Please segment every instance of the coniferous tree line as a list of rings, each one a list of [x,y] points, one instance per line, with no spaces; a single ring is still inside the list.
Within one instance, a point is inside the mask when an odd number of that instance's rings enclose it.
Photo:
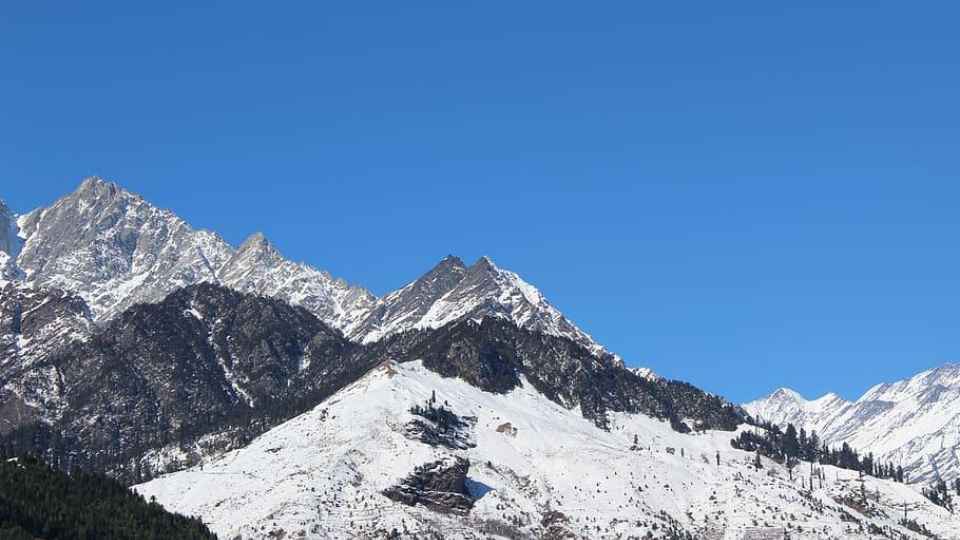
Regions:
[[[154,501],[147,501],[118,482],[103,476],[78,471],[70,475],[55,470],[36,457],[24,456],[13,458],[0,452],[0,538],[21,539],[73,540],[116,539],[215,539],[216,537],[199,519],[170,513]]]
[[[862,454],[845,442],[840,447],[832,448],[820,440],[815,430],[808,435],[803,427],[798,431],[792,423],[787,425],[785,431],[776,425],[766,422],[755,422],[754,425],[763,429],[760,433],[750,430],[742,432],[739,436],[731,440],[731,444],[734,448],[760,454],[781,463],[794,463],[799,460],[835,466],[839,468],[857,471],[877,478],[890,479],[901,483],[905,481],[904,472],[901,466],[895,466],[891,463],[881,463],[876,461],[872,453]]]

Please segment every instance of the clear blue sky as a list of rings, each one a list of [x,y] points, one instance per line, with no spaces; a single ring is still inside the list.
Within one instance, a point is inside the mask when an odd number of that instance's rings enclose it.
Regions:
[[[200,227],[215,229],[234,243],[261,229],[291,258],[308,261],[382,294],[416,277],[449,252],[471,261],[484,253],[536,284],[564,312],[633,365],[645,365],[740,401],[788,384],[812,398],[831,389],[853,398],[872,384],[960,358],[960,162],[960,6],[955,2],[800,2],[589,2],[245,2],[89,3],[9,2],[0,17],[0,195],[19,211],[48,203],[92,173],[117,181]]]

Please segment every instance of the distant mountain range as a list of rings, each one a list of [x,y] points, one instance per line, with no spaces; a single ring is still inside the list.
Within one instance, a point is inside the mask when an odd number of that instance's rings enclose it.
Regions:
[[[902,465],[910,480],[919,483],[930,483],[940,479],[951,482],[960,476],[960,365],[950,364],[926,371],[905,380],[875,385],[856,401],[847,401],[832,392],[812,401],[791,390],[782,388],[764,398],[745,404],[744,408],[752,415],[780,425],[790,423],[816,433],[831,445],[839,445],[845,442],[856,448],[871,452],[880,460]]]

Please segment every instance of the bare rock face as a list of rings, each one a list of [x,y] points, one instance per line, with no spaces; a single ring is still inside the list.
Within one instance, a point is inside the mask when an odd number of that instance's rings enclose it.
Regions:
[[[469,470],[469,462],[463,458],[458,457],[444,459],[420,466],[399,484],[384,491],[386,497],[410,506],[421,505],[438,512],[465,514],[472,509],[474,502],[466,486],[467,475]]]

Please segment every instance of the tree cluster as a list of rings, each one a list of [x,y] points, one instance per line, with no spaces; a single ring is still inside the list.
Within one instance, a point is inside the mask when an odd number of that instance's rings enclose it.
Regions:
[[[170,513],[154,501],[147,502],[142,496],[131,491],[118,482],[102,476],[80,472],[68,475],[55,470],[35,457],[10,458],[0,455],[0,524],[0,537],[16,539],[44,538],[50,540],[141,539],[216,539],[215,535],[198,519]]]
[[[776,425],[761,422],[756,424],[763,429],[762,433],[749,430],[742,432],[738,437],[731,440],[731,445],[735,448],[760,454],[781,463],[794,464],[799,460],[818,463],[861,472],[879,478],[888,478],[900,482],[904,482],[904,472],[902,467],[887,463],[878,463],[871,452],[863,455],[845,442],[838,448],[831,448],[825,443],[821,442],[815,430],[809,434],[802,428],[798,431],[793,424],[788,424],[785,430]]]
[[[465,422],[456,414],[447,408],[448,403],[438,404],[435,391],[433,391],[430,398],[426,402],[424,406],[418,404],[410,407],[410,413],[427,419],[434,423],[440,432],[444,433],[465,427]]]

